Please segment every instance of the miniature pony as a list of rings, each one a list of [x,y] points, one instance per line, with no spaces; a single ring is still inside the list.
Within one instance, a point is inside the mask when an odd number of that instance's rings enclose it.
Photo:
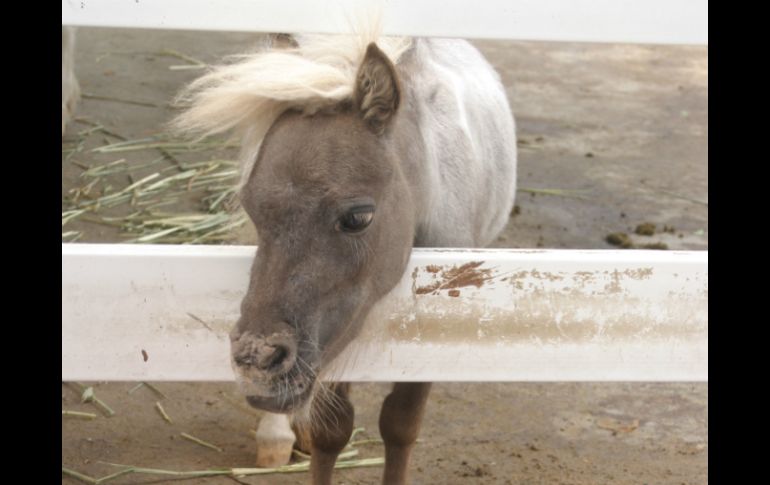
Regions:
[[[369,310],[401,280],[413,247],[484,247],[494,240],[505,226],[514,202],[517,160],[515,125],[500,78],[476,49],[463,40],[382,37],[368,33],[344,36],[295,36],[288,48],[273,48],[236,58],[236,62],[216,68],[193,83],[180,95],[187,108],[173,123],[177,130],[202,136],[231,131],[242,139],[240,203],[257,229],[259,241],[248,290],[241,304],[241,315],[231,333],[231,358],[236,377],[250,405],[275,413],[291,414],[295,422],[310,421],[312,483],[330,484],[335,460],[349,439],[355,417],[347,383],[321,384],[324,371],[361,329]],[[379,424],[386,450],[385,485],[405,484],[410,453],[418,434],[430,387],[430,383],[396,383],[383,404]]]

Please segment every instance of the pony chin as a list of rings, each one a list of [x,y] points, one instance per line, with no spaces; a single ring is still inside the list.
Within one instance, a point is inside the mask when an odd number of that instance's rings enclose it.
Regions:
[[[256,383],[252,380],[236,372],[236,384],[241,394],[248,396],[256,396],[269,397],[275,394],[270,387],[271,386]]]
[[[281,394],[277,393],[275,387],[268,383],[263,383],[254,378],[244,374],[233,362],[231,362],[234,372],[236,385],[241,395],[261,400],[262,399],[281,398]],[[311,404],[318,390],[318,386],[321,385],[319,381],[314,379],[310,386],[310,390],[306,392],[302,392],[292,397],[295,399],[301,395],[303,400],[300,404],[285,413],[293,416],[297,416],[298,422],[310,421],[311,409]],[[290,395],[284,399],[293,399]]]
[[[240,392],[242,394],[246,396],[261,396],[268,397],[275,394],[269,384],[258,383],[255,378],[243,374],[242,370],[238,367],[231,358],[231,366],[234,372],[236,385]]]

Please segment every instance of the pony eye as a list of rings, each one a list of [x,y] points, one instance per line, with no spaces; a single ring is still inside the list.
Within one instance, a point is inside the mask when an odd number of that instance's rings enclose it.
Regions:
[[[374,212],[371,207],[363,207],[350,210],[337,221],[334,228],[341,232],[354,233],[361,232],[369,226],[373,218]]]

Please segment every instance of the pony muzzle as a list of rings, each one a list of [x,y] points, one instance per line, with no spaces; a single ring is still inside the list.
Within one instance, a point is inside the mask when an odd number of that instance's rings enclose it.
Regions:
[[[231,335],[231,352],[232,360],[237,372],[258,381],[267,381],[278,378],[287,373],[295,366],[297,359],[297,342],[295,336],[287,332],[276,332],[266,336],[260,336],[250,332],[245,332],[238,335]]]

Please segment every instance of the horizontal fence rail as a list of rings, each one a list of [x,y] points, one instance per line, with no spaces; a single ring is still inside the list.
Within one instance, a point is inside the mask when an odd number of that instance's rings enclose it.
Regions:
[[[708,0],[392,0],[385,2],[363,2],[359,0],[173,0],[62,0],[62,25],[82,26],[262,32],[280,32],[349,33],[352,19],[366,11],[368,7],[381,9],[383,17],[383,32],[388,35],[553,41],[708,45]]]
[[[335,363],[331,378],[348,381],[704,381],[708,379],[708,252],[638,251],[416,249],[400,284],[374,308],[361,334]],[[234,378],[229,361],[229,331],[239,316],[239,303],[246,290],[255,246],[203,246],[62,244],[62,380],[129,380],[228,381]]]

